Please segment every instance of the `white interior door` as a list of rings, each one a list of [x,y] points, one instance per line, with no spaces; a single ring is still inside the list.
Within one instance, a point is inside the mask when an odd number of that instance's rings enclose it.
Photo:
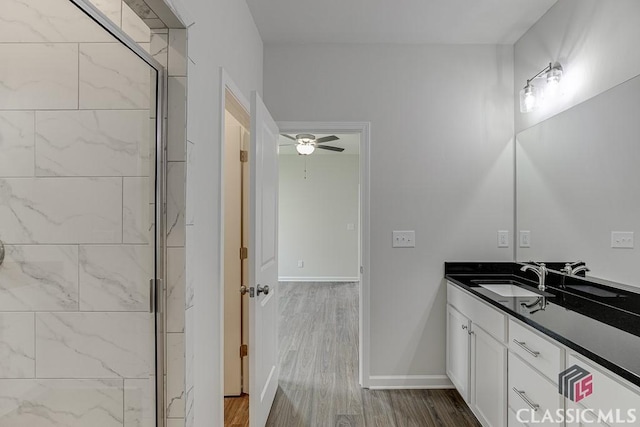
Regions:
[[[249,310],[249,326],[250,332],[249,351],[251,375],[249,379],[250,397],[250,427],[261,427],[265,425],[277,389],[279,369],[278,364],[278,266],[277,258],[278,250],[278,145],[279,129],[258,95],[254,90],[251,100],[250,189],[250,239],[249,256],[250,260],[249,283],[251,287]]]

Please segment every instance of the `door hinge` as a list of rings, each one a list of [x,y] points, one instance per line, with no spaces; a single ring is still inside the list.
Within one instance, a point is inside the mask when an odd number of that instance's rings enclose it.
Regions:
[[[243,260],[248,258],[248,248],[244,247],[241,247],[240,250],[240,259]]]
[[[248,151],[244,150],[241,150],[240,153],[240,161],[243,162],[248,162],[248,155],[249,155]]]
[[[240,346],[240,357],[242,358],[247,356],[248,354],[248,345],[246,344],[244,344]]]

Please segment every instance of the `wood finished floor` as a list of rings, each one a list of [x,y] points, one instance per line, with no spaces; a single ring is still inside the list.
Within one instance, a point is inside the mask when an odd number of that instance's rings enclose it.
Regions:
[[[358,384],[358,289],[356,283],[310,283],[280,282],[280,308],[281,316],[279,325],[281,370],[278,390],[267,424],[271,427],[332,427],[365,426],[388,427],[428,427],[433,426],[456,427],[475,427],[480,426],[456,390],[362,390]]]
[[[249,397],[246,393],[240,397],[230,397],[224,399],[224,423],[225,427],[249,427]]]

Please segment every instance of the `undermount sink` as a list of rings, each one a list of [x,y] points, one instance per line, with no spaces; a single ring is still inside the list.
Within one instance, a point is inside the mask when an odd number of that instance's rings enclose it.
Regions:
[[[540,297],[541,295],[518,286],[511,284],[502,284],[497,283],[493,284],[480,284],[479,286],[499,295],[505,297]]]

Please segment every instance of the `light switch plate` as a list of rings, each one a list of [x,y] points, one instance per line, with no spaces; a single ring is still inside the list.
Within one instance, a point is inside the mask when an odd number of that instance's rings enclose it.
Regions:
[[[297,265],[298,268],[303,268],[304,266],[304,261],[302,260],[298,260]]]
[[[531,245],[531,240],[530,231],[528,230],[520,230],[519,235],[519,247],[522,248],[529,248]]]
[[[397,248],[411,248],[415,247],[415,231],[392,231],[392,247]]]
[[[613,231],[611,234],[611,248],[621,248],[634,249],[634,232],[629,232]]]
[[[498,237],[498,247],[501,248],[508,248],[509,246],[509,231],[507,230],[499,230],[497,235]]]

